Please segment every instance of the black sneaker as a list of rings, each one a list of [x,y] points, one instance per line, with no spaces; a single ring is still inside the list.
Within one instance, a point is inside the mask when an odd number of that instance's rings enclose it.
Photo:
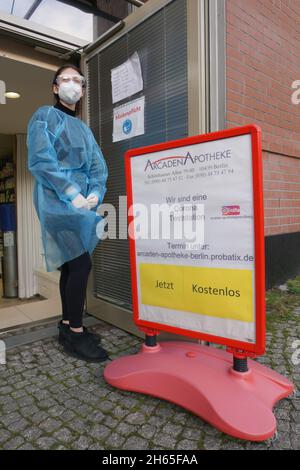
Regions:
[[[76,333],[69,329],[69,332],[63,344],[65,352],[75,358],[86,361],[91,362],[101,362],[105,361],[109,358],[108,354],[101,346],[96,344],[95,342],[85,331],[81,333]]]
[[[83,326],[83,330],[87,336],[88,335],[95,343],[96,341],[96,344],[100,344],[101,343],[101,339],[99,335],[95,333],[94,333],[87,329],[87,327]]]
[[[63,345],[66,338],[67,338],[70,331],[70,327],[69,324],[66,324],[61,321],[63,320],[61,320],[58,325],[59,333],[58,338],[59,344]],[[101,344],[101,340],[100,336],[90,331],[84,326],[83,325],[83,330],[87,336],[88,335],[96,344]]]
[[[68,324],[64,324],[61,320],[58,325],[59,332],[58,337],[58,341],[61,345],[65,345],[64,344],[69,333],[70,329]]]

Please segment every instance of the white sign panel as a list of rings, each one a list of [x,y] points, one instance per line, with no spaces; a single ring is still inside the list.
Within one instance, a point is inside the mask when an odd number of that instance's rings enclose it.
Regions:
[[[145,101],[145,97],[141,97],[128,103],[118,107],[114,109],[113,116],[113,142],[115,142],[127,139],[144,134],[144,117]]]
[[[111,70],[112,96],[113,104],[121,100],[131,96],[143,90],[143,80],[142,76],[140,60],[137,52],[135,52],[126,62],[119,66]]]
[[[133,204],[145,205],[150,215],[153,204],[174,206],[173,224],[177,220],[184,220],[183,207],[191,208],[199,204],[204,206],[204,240],[201,244],[189,242],[184,236],[180,239],[151,239],[149,223],[148,238],[139,236],[138,231],[141,225],[135,217],[135,253],[139,319],[155,323],[254,344],[256,339],[255,316],[254,235],[253,189],[252,182],[252,157],[251,134],[245,134],[141,155],[130,159]]]

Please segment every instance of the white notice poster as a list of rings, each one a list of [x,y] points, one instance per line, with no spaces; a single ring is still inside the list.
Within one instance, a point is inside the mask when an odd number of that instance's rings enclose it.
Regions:
[[[115,103],[121,100],[131,96],[143,90],[143,81],[139,56],[136,51],[126,62],[115,68],[111,70],[112,96],[112,102]]]

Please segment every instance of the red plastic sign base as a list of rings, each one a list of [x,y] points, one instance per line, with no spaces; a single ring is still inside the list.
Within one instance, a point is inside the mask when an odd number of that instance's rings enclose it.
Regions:
[[[252,360],[248,360],[249,371],[244,373],[235,372],[232,368],[232,354],[214,348],[186,342],[163,342],[154,347],[148,347],[144,345],[138,354],[117,359],[112,362],[105,368],[104,377],[109,384],[121,389],[147,394],[172,402],[183,407],[207,421],[221,431],[237,438],[254,441],[263,441],[273,436],[276,430],[276,421],[272,410],[277,401],[290,395],[294,391],[294,386],[289,380],[270,369]]]

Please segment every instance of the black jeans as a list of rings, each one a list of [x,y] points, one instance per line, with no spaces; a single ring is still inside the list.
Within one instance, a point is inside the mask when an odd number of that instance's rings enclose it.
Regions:
[[[91,258],[88,252],[86,252],[74,259],[65,263],[60,267],[61,273],[59,285],[62,305],[63,320],[69,320],[71,328],[80,328],[82,324],[83,311],[86,294],[87,283],[89,274],[92,266]]]

